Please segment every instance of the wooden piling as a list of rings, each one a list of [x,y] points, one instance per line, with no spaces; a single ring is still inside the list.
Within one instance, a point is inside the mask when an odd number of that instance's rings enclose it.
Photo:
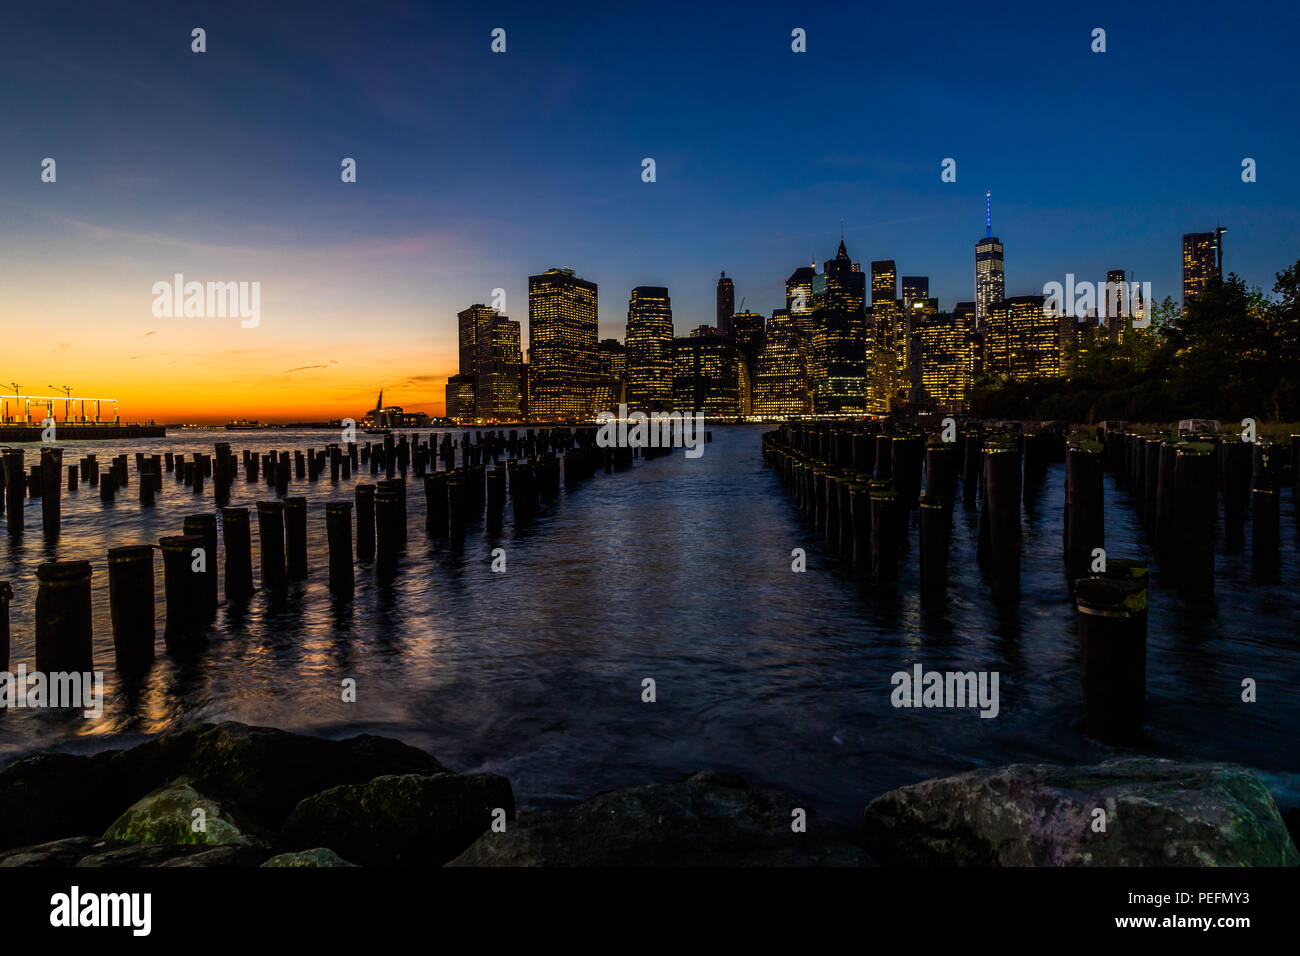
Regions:
[[[202,640],[204,635],[205,601],[202,575],[193,570],[194,552],[204,548],[205,542],[203,535],[184,534],[161,537],[159,542],[163,555],[166,608],[164,632],[164,642],[169,651],[175,653],[189,649]]]
[[[62,463],[63,451],[58,448],[42,448],[41,454],[42,516],[43,535],[46,541],[56,541],[60,533],[61,519]]]
[[[12,585],[7,581],[0,581],[0,672],[10,673],[10,618],[9,609],[13,596]]]
[[[222,532],[225,548],[225,596],[228,602],[245,600],[254,593],[251,548],[251,524],[248,508],[222,508]]]
[[[1104,548],[1104,487],[1102,449],[1095,441],[1068,448],[1066,464],[1064,555],[1070,580],[1085,576],[1090,566],[1094,549]]]
[[[927,496],[920,499],[920,571],[922,599],[931,602],[942,597],[946,588],[948,555],[949,529],[948,511],[942,500],[932,501]]]
[[[331,501],[326,504],[326,520],[329,555],[329,590],[336,599],[349,600],[354,596],[354,576],[351,519],[353,504],[348,501]]]
[[[1000,442],[984,447],[983,479],[986,489],[989,570],[994,600],[1013,601],[1019,598],[1021,527],[1021,462],[1018,446],[1013,442]]]
[[[1218,512],[1215,459],[1210,443],[1180,443],[1175,452],[1174,482],[1175,488],[1174,514],[1170,516],[1171,556],[1177,572],[1178,590],[1186,598],[1202,601],[1212,600],[1214,592],[1214,542]]]
[[[287,574],[290,579],[300,579],[308,577],[307,538],[307,501],[304,496],[285,498],[284,518],[286,539],[287,563]]]
[[[156,639],[154,549],[146,544],[111,548],[107,553],[111,620],[117,670],[134,676],[145,671],[154,660]]]
[[[400,550],[400,503],[398,491],[389,484],[387,479],[383,479],[374,494],[376,538],[376,574],[382,580],[390,579],[395,570]]]
[[[1146,577],[1086,578],[1077,581],[1075,591],[1080,649],[1080,666],[1088,734],[1106,743],[1131,744],[1141,740],[1144,715],[1147,612]]]
[[[201,585],[200,590],[205,615],[209,616],[215,613],[218,603],[218,585],[217,524],[215,514],[205,513],[186,516],[183,523],[183,531],[185,535],[199,537],[202,541],[205,571],[198,573]]]
[[[19,535],[24,531],[25,483],[24,449],[9,449],[4,452],[3,461],[5,476],[5,495],[7,503],[7,526],[9,534],[13,536]]]
[[[898,560],[900,545],[895,536],[898,525],[894,512],[898,505],[895,492],[884,482],[874,483],[870,493],[871,509],[872,580],[878,583],[894,582],[897,578]],[[881,459],[878,453],[877,462]]]
[[[47,675],[58,673],[90,673],[94,671],[93,658],[91,592],[92,567],[88,561],[43,562],[37,569],[38,589],[35,608],[35,669]]]
[[[356,548],[358,561],[369,562],[374,560],[376,535],[375,522],[375,495],[376,489],[373,484],[357,484],[355,490],[357,519]]]
[[[966,433],[963,449],[963,475],[962,484],[964,508],[971,510],[975,509],[978,499],[978,489],[982,466],[983,436],[976,434]]]
[[[284,503],[280,501],[258,501],[256,505],[258,515],[261,573],[263,588],[273,593],[284,592],[287,582],[285,552]]]

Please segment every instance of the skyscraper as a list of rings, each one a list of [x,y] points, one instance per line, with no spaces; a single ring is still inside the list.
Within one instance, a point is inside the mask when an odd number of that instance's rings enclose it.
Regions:
[[[985,337],[984,368],[1021,380],[1038,377],[1049,377],[1061,374],[1061,318],[1044,311],[1044,296],[1034,295],[1000,300],[991,307]]]
[[[925,301],[929,299],[929,290],[928,277],[924,276],[904,276],[901,281],[903,305],[906,313],[911,314],[913,303],[917,301]]]
[[[767,417],[782,417],[805,414],[811,410],[806,357],[799,330],[789,309],[774,310],[765,330],[763,345],[755,364],[756,368],[753,387],[752,414]]]
[[[881,300],[892,301],[898,299],[897,288],[897,273],[895,260],[879,260],[872,262],[872,305]]]
[[[1222,280],[1222,234],[1227,230],[1221,227],[1210,233],[1184,234],[1182,238],[1183,271],[1182,290],[1184,309],[1189,302],[1198,299],[1212,279]]]
[[[702,412],[708,417],[733,418],[741,414],[742,364],[732,339],[725,335],[681,337],[673,339],[673,411],[686,413]]]
[[[752,365],[763,345],[765,321],[761,314],[752,312],[739,312],[732,315],[730,333],[740,353],[747,363]]]
[[[835,258],[824,262],[824,273],[813,278],[813,351],[814,399],[816,411],[837,414],[861,413],[867,411],[866,304],[865,277],[859,264],[853,263],[841,238]]]
[[[597,284],[576,277],[571,269],[551,269],[542,274],[529,277],[529,411],[532,418],[539,420],[585,419],[591,417],[602,403],[598,381],[597,336]]]
[[[986,236],[977,241],[975,248],[976,329],[983,329],[993,305],[1004,297],[1004,248],[999,239],[991,234],[991,191],[986,193]]]
[[[1121,342],[1125,324],[1130,321],[1128,295],[1125,270],[1108,270],[1106,280],[1105,293],[1103,297],[1104,309],[1107,319],[1107,338],[1113,343]]]
[[[983,372],[983,338],[981,333],[977,332],[975,318],[976,304],[972,302],[957,302],[953,312],[954,322],[962,337],[962,378],[963,402],[966,393]]]
[[[494,314],[480,326],[478,357],[475,376],[476,418],[503,421],[518,421],[521,415],[523,365],[521,347],[521,324],[498,314]]]
[[[674,334],[671,301],[666,287],[641,286],[633,289],[630,296],[625,339],[627,372],[627,400],[632,411],[668,411],[672,409],[673,386],[673,344]]]
[[[481,365],[491,353],[490,329],[497,316],[496,310],[481,304],[475,304],[458,314],[458,334],[459,356],[457,395],[455,401],[457,414],[462,418],[472,419],[476,413],[477,382]]]
[[[926,408],[946,412],[960,411],[965,398],[965,369],[966,335],[958,315],[925,311],[915,316],[909,341],[915,345],[909,371],[912,384],[911,404],[916,408]]]
[[[786,308],[806,342],[810,342],[812,334],[811,318],[812,314],[812,287],[816,274],[815,263],[808,266],[797,268],[786,281]]]
[[[716,323],[719,334],[725,335],[730,332],[730,321],[734,311],[734,289],[732,280],[726,277],[724,270],[717,284],[716,297]]]
[[[600,373],[602,377],[624,379],[627,371],[627,358],[626,347],[615,339],[601,339],[598,345],[598,356],[600,364]]]
[[[459,374],[472,376],[477,373],[477,366],[480,350],[480,335],[496,316],[496,311],[482,304],[476,304],[458,313],[459,353]]]

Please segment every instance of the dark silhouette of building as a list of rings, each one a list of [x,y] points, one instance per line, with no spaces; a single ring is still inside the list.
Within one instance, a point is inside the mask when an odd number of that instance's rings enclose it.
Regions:
[[[847,414],[864,413],[867,409],[866,295],[865,278],[858,263],[853,263],[842,238],[835,257],[825,262],[823,274],[814,276],[812,330],[814,406],[818,413]]]
[[[675,338],[673,342],[673,410],[684,414],[702,412],[708,417],[733,418],[742,414],[742,363],[733,340],[728,336],[708,335]]]
[[[1183,308],[1203,294],[1210,281],[1222,279],[1222,236],[1226,228],[1217,228],[1214,232],[1185,234],[1182,238],[1183,271],[1182,284]]]
[[[895,260],[878,260],[872,262],[872,305],[881,300],[892,301],[898,299],[897,288],[897,272]]]
[[[735,300],[733,283],[731,279],[727,278],[724,270],[717,284],[716,297],[716,323],[719,333],[725,335],[730,333],[730,321],[734,311]]]

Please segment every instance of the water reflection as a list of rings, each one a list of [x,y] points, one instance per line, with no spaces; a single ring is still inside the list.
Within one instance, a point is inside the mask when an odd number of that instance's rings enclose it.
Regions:
[[[941,773],[1020,760],[1088,761],[1114,753],[1081,737],[1074,612],[1061,562],[1062,469],[1055,465],[1032,481],[1023,519],[1022,590],[1017,604],[997,606],[975,558],[978,515],[956,507],[946,599],[933,607],[919,601],[918,549],[914,540],[892,586],[873,588],[823,549],[760,456],[760,428],[718,428],[702,459],[674,454],[565,489],[527,522],[507,516],[499,532],[472,526],[462,541],[431,541],[424,536],[424,494],[412,476],[408,497],[409,543],[386,583],[372,564],[357,563],[355,601],[342,604],[328,595],[324,506],[329,500],[352,500],[355,483],[374,481],[366,471],[340,482],[293,480],[291,494],[307,496],[310,575],[278,597],[262,592],[217,610],[208,644],[184,660],[162,651],[162,562],[156,564],[159,656],[147,674],[128,681],[113,668],[105,551],[180,532],[185,515],[215,510],[209,482],[201,499],[167,475],[155,508],[140,508],[132,484],[109,506],[87,485],[63,496],[64,533],[53,547],[40,540],[39,501],[27,503],[27,534],[16,540],[0,533],[0,578],[14,582],[12,664],[31,663],[35,565],[55,558],[93,561],[94,658],[107,672],[103,719],[20,710],[0,714],[0,759],[47,745],[90,748],[93,735],[150,733],[187,721],[233,719],[325,734],[384,733],[421,745],[458,770],[490,769],[509,776],[523,805],[585,797],[604,788],[668,779],[701,767],[735,770],[757,783],[790,789],[840,820],[853,821],[867,798],[887,788]],[[1300,715],[1297,609],[1289,587],[1298,569],[1293,499],[1283,498],[1283,550],[1276,581],[1256,582],[1249,545],[1224,536],[1216,556],[1217,600],[1212,611],[1183,608],[1168,576],[1156,569],[1152,578],[1148,666],[1149,752],[1242,762],[1277,775],[1300,769],[1294,728]],[[918,661],[928,669],[999,670],[1002,698],[999,718],[985,721],[971,711],[895,710],[889,704],[891,674]],[[141,451],[210,451],[217,440],[256,450],[322,447],[322,432],[251,434],[191,433],[110,447],[73,442],[64,460]],[[1106,549],[1113,558],[1150,556],[1124,492],[1107,478]],[[252,508],[274,491],[239,475],[229,505]],[[1242,705],[1238,689],[1244,675],[1261,681],[1261,703]],[[791,573],[790,553],[806,548],[808,572]],[[640,700],[644,677],[657,681],[657,703]],[[491,572],[491,550],[505,548],[507,571]],[[341,686],[355,679],[358,700],[344,703]]]

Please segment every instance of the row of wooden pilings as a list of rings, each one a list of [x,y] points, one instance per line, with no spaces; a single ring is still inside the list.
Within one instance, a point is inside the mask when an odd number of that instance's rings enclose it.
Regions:
[[[516,522],[526,522],[564,488],[574,488],[597,473],[624,472],[643,451],[652,458],[667,450],[597,446],[595,428],[565,429],[498,440],[489,433],[488,441],[460,445],[462,466],[455,467],[455,445],[435,458],[433,445],[410,444],[410,460],[424,487],[427,537],[455,540],[481,519],[489,531],[501,529],[508,495]],[[203,644],[223,589],[226,602],[246,602],[254,593],[252,523],[257,520],[261,588],[275,600],[285,597],[293,580],[305,579],[309,572],[307,498],[291,496],[256,502],[255,509],[231,507],[185,516],[180,534],[163,536],[156,547],[163,556],[165,608],[164,642],[169,651],[183,654]],[[384,461],[397,476],[354,485],[354,501],[327,501],[324,508],[328,554],[328,588],[334,600],[346,602],[355,594],[355,563],[372,564],[377,582],[391,581],[408,542],[407,483],[397,442],[386,446],[339,448],[302,456],[304,463],[317,462],[317,476],[328,466],[347,478],[346,463],[359,455],[361,463]],[[91,582],[93,567],[90,561],[55,561],[38,565],[35,616],[35,667],[45,673],[93,670]],[[127,675],[143,673],[154,659],[156,639],[154,545],[138,544],[111,548],[107,553],[110,611],[117,669]],[[139,483],[155,490],[162,471],[152,466],[160,463],[196,482],[201,475],[234,476],[237,458],[221,443],[213,456],[138,456]],[[11,584],[0,580],[0,671],[9,670]],[[127,484],[125,456],[120,456],[97,478]],[[59,457],[43,449],[43,475],[58,475]],[[245,474],[255,480],[262,461],[245,451]],[[511,449],[537,453],[524,459],[494,460]],[[269,458],[277,475],[287,467],[287,454]],[[89,480],[98,473],[94,458],[79,467]],[[22,513],[23,501],[10,499],[9,516]],[[426,468],[438,459],[451,468],[442,472]],[[225,561],[218,561],[218,516]],[[42,491],[58,500],[47,483]],[[356,515],[354,556],[353,511]]]
[[[1281,564],[1280,498],[1283,487],[1300,479],[1300,435],[1291,435],[1289,443],[1269,441],[1242,441],[1237,434],[1179,436],[1131,432],[1121,424],[1097,429],[1105,468],[1113,474],[1117,484],[1127,489],[1128,497],[1160,563],[1175,573],[1180,594],[1190,600],[1206,602],[1215,596],[1214,551],[1217,523],[1222,514],[1225,546],[1233,550],[1243,545],[1246,520],[1250,520],[1252,561],[1258,578],[1271,579]]]
[[[446,432],[439,444],[436,434],[421,442],[419,436],[385,435],[381,443],[333,443],[322,448],[258,454],[245,448],[241,456],[245,482],[263,481],[280,498],[288,498],[293,480],[319,481],[328,470],[330,481],[348,480],[365,465],[371,475],[405,479],[411,470],[417,478],[455,468],[458,458],[462,466],[496,465],[506,456],[546,462],[580,447],[594,447],[590,429],[531,429],[488,432],[464,433],[459,442]],[[10,535],[24,532],[24,499],[42,501],[42,530],[47,539],[57,539],[61,523],[61,496],[65,470],[67,491],[76,492],[81,481],[98,489],[101,502],[110,505],[131,482],[128,455],[117,455],[102,464],[94,453],[64,467],[62,447],[48,447],[40,450],[40,462],[26,473],[23,447],[0,450],[0,517],[5,517]],[[201,496],[210,480],[217,506],[229,503],[232,484],[240,472],[241,460],[227,443],[217,443],[213,454],[196,453],[134,454],[140,505],[153,506],[163,491],[163,474],[173,474],[175,483]],[[637,452],[629,448],[608,448],[606,470],[621,470],[629,465]],[[645,458],[661,449],[645,449]]]
[[[1141,561],[1104,557],[1103,447],[1099,442],[1067,444],[1064,428],[1014,432],[968,423],[959,433],[895,428],[887,424],[786,425],[763,436],[764,462],[775,470],[831,552],[850,562],[878,586],[897,580],[900,558],[910,547],[910,515],[918,511],[920,594],[926,604],[943,602],[948,574],[948,552],[959,479],[963,508],[979,510],[977,560],[986,572],[995,602],[1008,603],[1020,598],[1021,500],[1031,500],[1050,462],[1066,458],[1066,486],[1063,556],[1076,605],[1086,729],[1091,736],[1112,743],[1131,743],[1141,738],[1144,718],[1148,567]]]

